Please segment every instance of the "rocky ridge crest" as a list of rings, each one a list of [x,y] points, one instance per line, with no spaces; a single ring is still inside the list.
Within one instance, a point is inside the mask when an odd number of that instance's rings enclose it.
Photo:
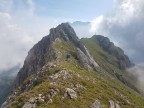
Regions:
[[[25,79],[33,73],[38,71],[39,70],[47,63],[57,58],[57,55],[54,50],[52,46],[52,45],[55,40],[59,38],[64,40],[64,41],[72,43],[72,44],[76,49],[78,53],[77,54],[78,57],[77,57],[81,65],[89,69],[91,69],[96,70],[96,69],[98,65],[91,56],[88,51],[80,42],[80,41],[76,35],[76,34],[72,27],[67,23],[63,23],[59,25],[55,28],[52,28],[49,35],[44,37],[44,38],[35,45],[34,46],[28,53],[28,55],[25,60],[24,63],[23,67],[21,69],[18,73],[15,83],[15,86],[19,86]]]

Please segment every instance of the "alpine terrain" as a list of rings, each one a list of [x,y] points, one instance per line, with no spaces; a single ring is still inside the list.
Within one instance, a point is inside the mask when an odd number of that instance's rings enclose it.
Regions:
[[[18,73],[13,85],[13,89],[8,97],[1,107],[2,108],[144,108],[144,97],[140,90],[138,89],[135,81],[133,77],[126,73],[126,69],[135,65],[130,61],[128,57],[121,48],[117,47],[106,37],[99,35],[95,35],[90,38],[85,38],[79,39],[76,34],[73,28],[67,23],[63,23],[54,28],[50,29],[50,34],[42,38],[28,53],[23,66]]]

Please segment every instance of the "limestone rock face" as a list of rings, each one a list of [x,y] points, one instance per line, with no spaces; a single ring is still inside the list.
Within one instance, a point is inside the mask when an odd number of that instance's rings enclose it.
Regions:
[[[108,53],[116,58],[117,62],[118,65],[120,69],[125,69],[130,67],[134,65],[129,59],[127,55],[125,55],[123,50],[120,48],[115,46],[114,43],[109,40],[109,38],[99,35],[94,35],[92,38],[93,40],[97,42],[102,49]]]
[[[98,65],[90,55],[87,50],[86,50],[86,54],[83,53],[79,48],[77,48],[77,56],[78,56],[81,65],[83,65],[85,67],[91,70],[93,70],[93,69],[96,70],[97,67],[98,67]],[[86,48],[85,49],[86,49]]]

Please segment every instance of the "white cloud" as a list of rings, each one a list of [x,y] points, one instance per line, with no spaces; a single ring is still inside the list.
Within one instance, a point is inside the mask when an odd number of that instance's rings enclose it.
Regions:
[[[13,0],[0,0],[0,11],[3,12],[9,12],[13,4]]]
[[[0,66],[0,70],[4,70],[12,67],[18,64],[22,64],[22,62],[27,53],[28,50],[33,43],[32,38],[22,30],[16,25],[12,23],[12,16],[11,16],[7,13],[0,13],[0,29],[1,27],[0,31],[1,35],[0,36],[0,59],[1,61]]]
[[[134,77],[135,77],[135,81],[136,85],[142,93],[143,91],[144,93],[144,76],[143,71],[144,73],[144,67],[138,66],[134,66],[136,67],[133,67],[127,70],[128,73]]]
[[[0,66],[0,72],[3,70],[7,70],[19,64],[22,66],[23,63],[29,49],[44,36],[48,35],[49,31],[50,28],[53,27],[59,23],[61,21],[56,21],[56,23],[54,18],[46,18],[35,16],[35,10],[34,1],[32,0],[17,0],[17,4],[13,4],[14,0],[0,0],[0,61],[1,59]],[[26,6],[22,6],[25,4],[29,5],[28,6],[28,9],[22,8]],[[14,14],[12,11],[12,7],[17,9]],[[6,5],[9,4],[8,6]]]
[[[100,16],[98,17],[92,21],[91,20],[91,25],[90,32],[94,33],[99,30],[99,27],[103,20],[103,16]]]
[[[101,16],[95,19],[91,22],[91,31],[97,34],[99,34],[107,36],[113,41],[117,42],[117,44],[125,50],[126,54],[128,54],[133,61],[137,63],[144,62],[144,56],[143,58],[144,52],[144,46],[143,42],[144,38],[144,30],[143,32],[144,24],[144,20],[143,22],[144,16],[144,0],[115,0],[115,5],[113,9],[113,11],[106,15]]]
[[[23,21],[28,23],[20,23],[21,21],[15,17],[16,19],[13,19],[13,16],[7,13],[0,13],[0,34],[1,32],[0,39],[0,61],[1,59],[0,67],[0,71],[5,70],[7,70],[19,64],[23,65],[24,60],[27,54],[27,53],[30,49],[36,43],[43,37],[49,34],[49,30],[50,28],[55,26],[59,22],[55,23],[54,24],[54,20],[44,20],[39,23],[40,19],[38,18],[33,18],[33,21],[29,21],[32,23],[29,25],[28,19],[31,20],[29,18]],[[16,24],[15,20],[17,19],[18,22]]]
[[[29,6],[29,11],[30,15],[34,15],[35,8],[33,0],[27,0],[27,2]]]

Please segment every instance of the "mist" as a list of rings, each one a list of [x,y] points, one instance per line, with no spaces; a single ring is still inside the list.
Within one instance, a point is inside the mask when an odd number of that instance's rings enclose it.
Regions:
[[[144,67],[140,66],[136,65],[138,66],[135,66],[131,68],[127,69],[127,72],[134,77],[134,80],[136,80],[136,85],[140,91],[144,93]]]

